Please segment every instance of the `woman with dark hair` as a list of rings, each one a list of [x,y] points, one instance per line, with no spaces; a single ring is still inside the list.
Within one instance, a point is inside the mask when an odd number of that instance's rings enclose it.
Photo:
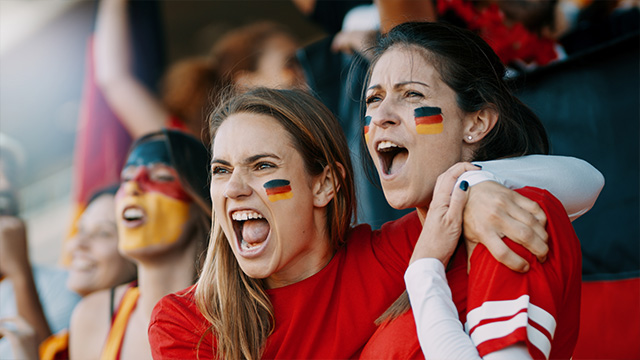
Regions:
[[[372,65],[366,92],[367,116],[371,117],[367,130],[367,146],[377,168],[387,200],[396,208],[416,207],[427,231],[423,230],[405,277],[413,314],[406,297],[402,297],[382,318],[383,323],[362,353],[362,358],[422,358],[470,358],[505,359],[532,358],[570,358],[576,341],[579,319],[581,268],[580,246],[562,204],[549,192],[534,187],[517,190],[525,199],[520,202],[535,201],[544,212],[549,251],[545,263],[540,262],[510,239],[505,240],[506,246],[519,254],[527,273],[516,273],[500,265],[485,247],[461,241],[463,212],[465,216],[464,236],[467,240],[478,235],[473,228],[466,226],[468,218],[476,215],[463,205],[477,195],[475,191],[467,191],[470,182],[457,179],[471,164],[455,164],[462,161],[475,161],[490,171],[493,163],[482,161],[531,154],[547,154],[550,147],[543,126],[534,113],[511,94],[504,81],[505,68],[491,48],[479,37],[467,30],[440,23],[406,23],[396,27],[380,39]],[[602,175],[573,159],[572,172],[583,170],[581,177],[569,176],[570,197],[596,193],[580,208],[566,208],[571,217],[579,216],[591,207],[603,184]],[[498,161],[528,164],[543,175],[548,171],[537,156],[527,156],[518,160]],[[475,186],[495,186],[490,181]],[[470,337],[464,333],[462,323]]]
[[[356,356],[375,329],[374,321],[404,290],[402,278],[421,228],[419,216],[412,213],[375,231],[366,225],[352,227],[355,211],[353,172],[345,138],[330,111],[316,99],[303,91],[258,89],[228,99],[212,115],[210,121],[212,143],[211,188],[215,217],[211,240],[203,270],[196,286],[165,297],[155,307],[148,331],[154,358],[348,358]],[[488,224],[494,222],[492,207],[472,199],[466,207]],[[542,241],[540,236],[522,240],[526,243]]]
[[[206,247],[211,218],[211,202],[207,189],[209,156],[207,151],[200,141],[179,131],[165,130],[142,137],[133,144],[122,173],[122,183],[116,197],[116,212],[119,240],[118,248],[122,254],[136,263],[138,274],[137,284],[124,285],[117,288],[114,295],[106,290],[92,294],[81,301],[74,312],[71,327],[70,358],[84,359],[150,358],[151,354],[146,335],[146,330],[153,307],[162,296],[182,289],[194,283],[200,267],[199,258]],[[94,316],[107,310],[113,296],[116,300],[116,310],[112,318]]]

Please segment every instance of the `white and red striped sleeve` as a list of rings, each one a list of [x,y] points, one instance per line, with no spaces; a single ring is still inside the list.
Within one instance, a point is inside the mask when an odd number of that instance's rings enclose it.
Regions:
[[[539,263],[533,255],[509,239],[505,239],[506,244],[531,264],[529,272],[523,274],[514,272],[496,261],[484,246],[478,245],[471,256],[467,308],[467,320],[465,328],[481,357],[514,344],[525,343],[533,358],[546,359],[561,354],[571,354],[576,341],[571,340],[577,332],[578,324],[576,320],[579,313],[580,263],[580,249],[574,232],[565,214],[558,212],[558,203],[546,203],[551,195],[539,189],[526,188],[523,194],[537,201],[547,213],[550,251],[548,260],[544,264]],[[561,333],[558,337],[558,325],[562,324]]]

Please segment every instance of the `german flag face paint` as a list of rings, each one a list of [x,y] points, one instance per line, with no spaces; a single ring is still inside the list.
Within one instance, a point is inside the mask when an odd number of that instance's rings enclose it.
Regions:
[[[288,180],[279,179],[268,181],[268,182],[263,185],[270,201],[273,202],[280,200],[289,199],[293,197],[292,189]]]
[[[417,134],[440,134],[443,130],[443,121],[442,112],[439,107],[422,107],[414,109],[414,114]]]
[[[368,134],[369,130],[369,126],[371,121],[371,116],[365,116],[364,119],[364,132],[365,142],[368,142],[369,138]]]

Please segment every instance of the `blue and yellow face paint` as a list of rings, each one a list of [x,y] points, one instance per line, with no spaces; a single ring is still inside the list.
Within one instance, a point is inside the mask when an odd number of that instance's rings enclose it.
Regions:
[[[288,180],[278,179],[268,181],[268,182],[263,185],[270,201],[273,202],[280,200],[289,199],[293,197],[292,189]]]
[[[417,134],[440,134],[443,130],[443,121],[442,112],[439,107],[422,107],[414,109],[414,114]]]

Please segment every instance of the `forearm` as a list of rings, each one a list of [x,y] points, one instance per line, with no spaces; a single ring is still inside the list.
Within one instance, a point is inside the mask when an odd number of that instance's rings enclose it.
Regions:
[[[36,334],[36,339],[38,344],[51,335],[51,331],[44,313],[35,284],[31,268],[27,266],[20,274],[12,277],[11,279],[14,290],[16,306],[18,315],[24,319],[34,330]]]
[[[128,21],[127,4],[127,0],[100,0],[96,24],[94,51],[95,67],[95,71],[96,79],[101,88],[108,88],[118,81],[133,77],[130,32]]]
[[[95,41],[93,45],[96,80],[110,107],[114,111],[133,138],[160,130],[169,117],[169,113],[155,95],[138,80],[133,72],[133,60],[130,28],[128,18],[128,4],[126,0],[101,0],[99,6],[96,29]]]
[[[405,274],[405,280],[415,320],[418,336],[422,351],[427,359],[454,359],[477,360],[481,359],[477,350],[470,338],[463,330],[457,316],[457,310],[452,300],[451,293],[447,283],[444,267],[438,259],[428,258],[410,265]],[[483,358],[487,360],[499,360],[532,359],[525,344],[518,343],[488,354]]]
[[[439,260],[431,258],[423,258],[413,263],[407,270],[405,274],[405,280],[415,321],[419,341],[423,352],[426,358],[441,359],[480,359],[478,352],[468,336],[463,330],[462,325],[458,319],[456,308],[451,299],[451,293],[446,280],[443,264]]]
[[[485,180],[494,180],[511,189],[515,189],[527,186],[531,186],[546,189],[561,201],[570,218],[574,220],[591,209],[604,185],[604,178],[601,173],[587,162],[573,157],[559,156],[531,155],[519,157],[473,163],[482,166],[482,172],[466,172],[459,180],[467,180],[471,186]],[[494,174],[493,178],[485,173]]]

